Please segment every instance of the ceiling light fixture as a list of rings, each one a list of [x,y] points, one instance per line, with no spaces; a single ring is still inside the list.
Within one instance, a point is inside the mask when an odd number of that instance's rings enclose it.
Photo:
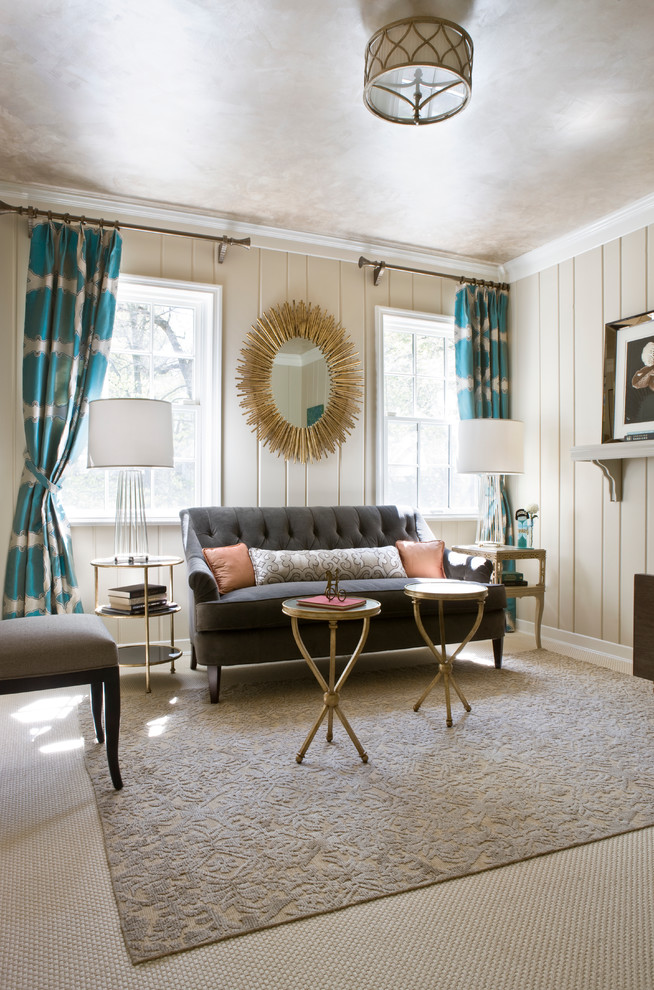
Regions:
[[[391,122],[421,125],[446,119],[460,112],[470,100],[473,51],[473,43],[467,32],[455,23],[438,17],[416,16],[391,23],[374,34],[367,45],[364,81],[364,103],[373,113]]]

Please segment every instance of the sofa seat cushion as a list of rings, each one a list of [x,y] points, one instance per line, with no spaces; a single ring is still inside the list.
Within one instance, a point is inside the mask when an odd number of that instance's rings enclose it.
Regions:
[[[196,633],[246,629],[277,628],[287,626],[290,621],[281,608],[282,601],[288,598],[305,597],[324,593],[324,580],[312,582],[295,582],[271,584],[236,590],[221,597],[220,601],[198,603],[195,610]],[[417,583],[418,579],[408,580],[404,577],[343,581],[339,586],[349,595],[355,595],[377,599],[383,607],[379,618],[386,620],[399,617],[413,616],[412,602],[404,592],[407,583]],[[489,585],[485,610],[503,609],[507,604],[504,585]],[[476,603],[467,601],[445,603],[445,614],[476,613]],[[438,602],[424,601],[421,605],[421,614],[426,615],[437,612]]]
[[[395,546],[311,550],[271,550],[251,548],[249,552],[257,585],[303,581],[325,580],[327,571],[338,572],[339,580],[406,577],[399,553]]]

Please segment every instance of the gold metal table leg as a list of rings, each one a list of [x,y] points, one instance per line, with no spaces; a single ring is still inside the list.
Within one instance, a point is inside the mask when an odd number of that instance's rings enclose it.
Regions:
[[[452,727],[450,685],[453,687],[466,712],[471,712],[471,707],[458,685],[453,675],[453,661],[470,640],[480,625],[484,608],[484,601],[479,601],[477,616],[468,634],[452,655],[448,657],[444,637],[444,623],[443,602],[439,600],[439,615],[440,651],[433,643],[424,627],[420,612],[420,599],[413,599],[413,607],[416,624],[423,639],[439,665],[438,672],[419,699],[412,708],[417,712],[426,698],[442,677],[443,679],[446,707],[446,727]]]
[[[323,691],[323,706],[319,715],[296,756],[296,762],[301,763],[307,751],[326,715],[328,719],[327,741],[331,743],[333,736],[333,718],[335,713],[339,718],[364,763],[368,762],[368,757],[353,729],[340,707],[340,692],[364,647],[369,632],[370,617],[364,617],[362,633],[356,648],[337,682],[335,682],[336,636],[338,620],[329,620],[330,632],[330,649],[329,684],[325,679],[307,650],[300,633],[297,617],[291,616],[291,627],[295,641],[303,657],[312,671]]]

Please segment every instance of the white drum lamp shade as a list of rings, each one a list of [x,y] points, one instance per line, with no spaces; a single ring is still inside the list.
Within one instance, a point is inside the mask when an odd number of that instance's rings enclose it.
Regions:
[[[116,503],[115,538],[115,559],[129,558],[148,559],[147,531],[143,485],[143,468],[174,467],[173,449],[172,404],[166,401],[138,398],[124,399],[102,399],[89,402],[88,467],[120,470]]]
[[[482,534],[487,528],[489,539],[482,542],[500,546],[504,541],[501,505],[500,475],[522,474],[524,470],[524,424],[520,421],[504,419],[467,419],[459,422],[457,469],[458,473],[472,473],[480,475],[480,489],[479,512],[476,543],[480,543]]]

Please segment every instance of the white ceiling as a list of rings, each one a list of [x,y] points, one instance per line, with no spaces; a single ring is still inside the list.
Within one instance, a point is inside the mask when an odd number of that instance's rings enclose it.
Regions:
[[[77,0],[0,0],[0,181],[37,184],[192,208],[222,217],[372,244],[387,242],[503,263],[654,193],[654,5],[651,0],[279,0],[111,0],[103,5]],[[475,47],[471,104],[452,120],[422,127],[392,125],[373,116],[362,104],[364,49],[370,34],[389,21],[415,13],[430,13],[455,19],[471,33]]]

